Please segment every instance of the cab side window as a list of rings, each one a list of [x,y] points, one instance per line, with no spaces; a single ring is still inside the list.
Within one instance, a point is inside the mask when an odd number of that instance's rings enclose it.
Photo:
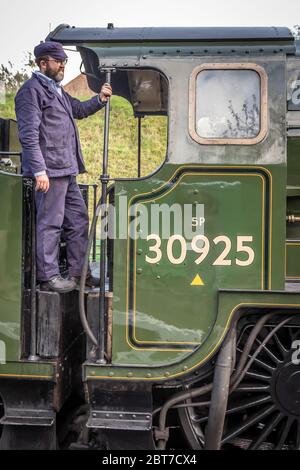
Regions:
[[[195,69],[191,77],[190,90],[190,133],[194,140],[202,144],[214,144],[218,143],[227,144],[248,144],[257,143],[265,136],[267,124],[266,87],[266,76],[258,65],[253,69],[246,65],[238,64],[209,64]]]

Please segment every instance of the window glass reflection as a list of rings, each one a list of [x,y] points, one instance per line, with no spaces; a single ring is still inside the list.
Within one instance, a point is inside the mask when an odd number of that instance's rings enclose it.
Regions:
[[[252,70],[203,70],[198,74],[196,82],[196,130],[199,136],[203,138],[238,139],[253,138],[259,134],[260,130],[260,77],[258,73]]]

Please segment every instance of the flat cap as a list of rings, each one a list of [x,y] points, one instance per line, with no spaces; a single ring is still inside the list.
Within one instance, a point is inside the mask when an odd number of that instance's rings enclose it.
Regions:
[[[68,57],[65,52],[63,48],[61,43],[52,41],[46,41],[42,43],[41,43],[34,48],[34,53],[36,60],[40,57],[49,55],[55,59],[58,59],[62,60],[67,58]]]

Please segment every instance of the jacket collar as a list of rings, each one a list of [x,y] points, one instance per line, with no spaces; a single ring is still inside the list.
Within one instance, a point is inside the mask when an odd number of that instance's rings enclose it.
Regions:
[[[73,116],[71,112],[71,111],[67,105],[66,101],[63,97],[59,95],[59,93],[54,90],[50,82],[50,79],[49,81],[42,78],[37,74],[33,73],[32,76],[32,78],[36,78],[41,85],[49,91],[52,95],[56,96],[62,105],[68,113],[72,119],[73,121]],[[64,91],[62,87],[62,95],[64,95]]]

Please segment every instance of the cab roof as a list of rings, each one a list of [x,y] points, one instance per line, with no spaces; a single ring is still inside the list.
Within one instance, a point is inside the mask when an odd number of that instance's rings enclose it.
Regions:
[[[117,42],[132,42],[136,43],[159,42],[222,42],[226,41],[233,42],[270,41],[272,42],[281,41],[289,43],[294,43],[294,38],[290,30],[285,27],[150,27],[118,28],[113,26],[113,24],[108,24],[108,28],[92,27],[76,27],[65,24],[61,24],[51,32],[47,36],[46,40],[52,40],[67,44],[85,43],[92,42],[108,43]]]
[[[90,89],[97,93],[106,79],[102,69],[113,68],[115,72],[111,77],[114,94],[124,97],[130,102],[136,116],[153,115],[166,115],[168,107],[168,86],[166,78],[157,70],[153,69],[153,63],[149,66],[146,60],[156,58],[160,61],[167,61],[172,56],[181,57],[185,60],[193,60],[193,57],[205,55],[209,51],[212,56],[239,54],[259,53],[260,56],[277,53],[295,54],[295,39],[291,31],[284,27],[174,27],[116,28],[110,23],[107,28],[89,27],[77,27],[61,24],[48,35],[46,39],[59,42],[66,46],[71,45],[76,47],[81,56]]]

